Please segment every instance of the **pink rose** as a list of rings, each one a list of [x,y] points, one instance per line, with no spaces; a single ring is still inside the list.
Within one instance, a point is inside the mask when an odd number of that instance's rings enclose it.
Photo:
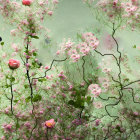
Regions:
[[[45,126],[48,128],[53,128],[55,126],[55,122],[54,119],[51,119],[45,122]]]
[[[47,71],[50,67],[49,66],[45,66],[45,68]]]
[[[53,12],[54,11],[48,11],[48,15],[51,16],[52,16]]]
[[[98,126],[100,124],[101,120],[97,119],[96,121],[95,119],[95,125]]]
[[[20,61],[13,59],[9,59],[9,63],[8,64],[11,70],[12,69],[17,69],[20,65]]]
[[[22,4],[26,6],[30,6],[32,2],[32,0],[22,0]]]

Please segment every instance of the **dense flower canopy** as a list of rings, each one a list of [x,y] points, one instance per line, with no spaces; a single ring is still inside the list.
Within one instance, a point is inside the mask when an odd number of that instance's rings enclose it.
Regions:
[[[60,140],[85,140],[90,139],[101,140],[106,139],[111,140],[128,139],[126,140],[140,139],[140,97],[139,93],[140,89],[140,77],[139,72],[130,66],[130,59],[125,51],[121,46],[121,39],[117,36],[118,32],[127,27],[131,27],[131,32],[140,29],[140,9],[138,0],[83,0],[94,12],[93,18],[97,19],[98,27],[94,26],[92,28],[83,30],[77,33],[77,38],[65,38],[62,42],[58,42],[59,46],[52,42],[47,29],[43,25],[43,21],[49,20],[49,17],[53,18],[54,10],[59,2],[58,0],[24,0],[20,1],[14,0],[0,0],[0,12],[4,19],[4,23],[8,23],[14,28],[9,32],[13,39],[11,44],[6,40],[5,42],[0,38],[0,87],[0,99],[1,103],[0,112],[1,116],[0,127],[0,140]],[[36,41],[40,42],[40,37],[44,35],[44,31],[47,36],[45,47],[48,48],[47,56],[52,55],[45,64],[38,58],[43,55],[39,49],[44,45],[40,44],[38,48]],[[139,65],[139,56],[135,56],[138,63]],[[138,49],[137,45],[134,45],[132,49]],[[52,54],[51,49],[54,45],[55,49]],[[102,23],[103,27],[102,26],[98,23]]]

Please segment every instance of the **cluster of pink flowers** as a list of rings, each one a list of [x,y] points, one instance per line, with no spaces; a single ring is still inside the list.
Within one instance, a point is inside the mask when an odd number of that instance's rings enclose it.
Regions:
[[[58,73],[58,77],[62,80],[65,80],[66,79],[66,75],[65,77],[63,70],[62,73],[61,71],[59,75]]]
[[[6,0],[0,0],[0,12],[4,17],[8,18],[11,23],[16,23],[17,27],[17,29],[15,29],[11,30],[11,35],[15,36],[19,33],[29,35],[34,36],[43,28],[40,23],[41,22],[43,21],[45,16],[47,15],[52,16],[53,12],[53,11],[58,3],[58,0],[42,0],[38,1],[32,0],[22,0],[22,2],[12,1]]]
[[[101,0],[97,3],[97,7],[105,13],[110,19],[114,19],[115,17],[120,15],[121,13],[121,3],[117,0]]]
[[[98,125],[102,122],[100,121],[102,120],[98,119],[96,120],[95,121],[95,125],[98,126],[100,126]]]
[[[121,19],[119,18],[122,18],[125,23],[128,23],[131,28],[134,29],[135,27],[139,27],[140,17],[140,11],[139,4],[138,0],[125,1],[121,0],[123,1],[115,0],[101,0],[97,3],[97,7],[106,14],[109,19],[114,22],[115,21],[119,19],[120,21]],[[121,27],[123,27],[123,28],[127,25],[125,25]]]
[[[92,95],[93,93],[93,97],[96,97],[100,95],[102,91],[98,84],[91,84],[90,86],[89,84],[88,90],[89,90]]]
[[[89,48],[93,50],[96,49],[99,44],[99,40],[97,39],[93,33],[89,32],[82,34],[82,37],[89,47]]]
[[[47,92],[50,92],[47,96],[52,97],[51,100],[46,97],[42,96],[41,90],[44,89],[40,86],[46,86],[46,83],[44,81],[49,81],[47,80],[43,79],[43,83],[40,79],[34,79],[30,85],[29,77],[31,81],[33,75],[34,77],[39,70],[43,73],[44,68],[46,71],[50,68],[49,66],[38,68],[35,62],[39,62],[36,58],[37,54],[31,43],[30,37],[34,38],[38,38],[37,33],[41,30],[40,21],[44,20],[44,15],[47,14],[50,16],[53,14],[53,10],[55,6],[58,2],[58,0],[23,0],[19,2],[16,1],[12,2],[8,0],[4,3],[4,0],[0,0],[0,5],[2,10],[12,23],[16,23],[17,29],[11,30],[11,35],[16,37],[17,33],[21,33],[25,36],[24,40],[29,47],[29,49],[26,49],[23,54],[24,60],[22,56],[21,57],[25,66],[23,70],[27,74],[29,71],[28,81],[25,75],[19,77],[18,72],[11,75],[16,78],[14,80],[19,82],[21,80],[20,87],[13,81],[12,85],[10,85],[14,94],[13,107],[10,106],[4,110],[0,111],[3,113],[12,120],[11,115],[11,109],[13,109],[13,117],[15,121],[13,124],[3,124],[4,136],[0,139],[5,139],[11,140],[16,138],[28,140],[32,132],[31,140],[38,139],[45,139],[49,130],[52,133],[48,135],[51,136],[59,134],[59,138],[68,139],[64,136],[64,130],[66,135],[71,135],[75,131],[77,127],[76,125],[81,125],[84,121],[80,119],[76,119],[79,114],[80,110],[68,105],[66,98],[72,99],[71,93],[75,93],[73,84],[68,81],[63,71],[56,76],[58,81],[52,81],[53,75],[45,77],[50,80],[48,85],[51,87],[47,87]],[[78,61],[82,55],[83,56],[88,55],[90,51],[96,49],[99,43],[98,39],[91,33],[85,33],[82,37],[83,42],[76,45],[69,40],[65,45],[64,49],[73,61]],[[14,70],[20,67],[20,61],[13,59],[9,59],[8,65],[10,69]],[[32,85],[33,91],[40,91],[38,92],[34,92],[33,97],[33,104],[31,104],[31,97],[28,93],[28,88],[31,88]],[[11,46],[16,54],[20,51],[19,47],[15,44]],[[84,139],[80,136],[81,130],[77,134],[72,136],[72,140],[74,138]],[[72,129],[67,132],[64,129],[68,127],[68,122],[70,122],[69,126],[72,126]],[[64,101],[64,106],[60,109],[56,108]],[[56,125],[55,132],[51,131]],[[64,119],[69,115],[69,119]],[[83,82],[81,86],[85,86]],[[54,119],[47,120],[52,117]],[[12,6],[16,9],[11,9]],[[7,14],[4,10],[7,10]],[[57,120],[57,126],[55,120]],[[17,135],[15,134],[17,130]],[[38,83],[42,82],[42,84]],[[60,129],[60,133],[58,132]],[[18,121],[17,123],[16,118]],[[16,10],[16,12],[13,11]]]
[[[83,121],[82,119],[74,119],[72,122],[72,124],[76,125],[80,125],[84,122]]]
[[[3,124],[3,128],[6,134],[7,131],[8,133],[9,131],[9,133],[13,131],[12,126],[14,125],[10,124]]]
[[[78,44],[76,44],[69,39],[67,42],[65,40],[61,45],[61,50],[58,51],[57,54],[64,53],[65,53],[67,57],[71,59],[73,62],[77,62],[81,57],[89,54],[92,50],[96,49],[99,44],[99,40],[95,37],[93,33],[89,32],[82,34],[82,42],[81,42]]]
[[[130,26],[131,24],[132,29],[133,29],[139,25],[140,21],[140,8],[137,0],[137,2],[132,1],[132,2],[123,3],[121,4],[124,9],[124,14],[122,16],[127,19],[127,22]]]
[[[3,16],[7,18],[12,16],[14,12],[17,12],[18,10],[19,7],[20,9],[20,4],[14,1],[6,0],[0,0],[0,11]]]
[[[13,110],[16,118],[20,120],[19,122],[20,128],[18,130],[18,137],[19,135],[21,139],[29,140],[29,135],[33,127],[34,127],[35,121],[32,117],[33,113],[32,112],[32,107],[28,104],[29,106],[26,108],[24,105],[24,111],[19,109],[18,107],[22,104],[22,105],[26,103],[24,102],[28,103],[25,101],[25,97],[23,96],[19,102],[14,106],[13,105]],[[35,117],[41,120],[38,123],[39,127],[37,130],[37,128],[35,129],[33,134],[35,138],[37,137],[42,138],[46,136],[44,136],[46,133],[46,128],[53,128],[55,127],[55,123],[57,123],[53,120],[55,119],[45,120],[46,116],[45,114],[47,113],[47,115],[49,111],[52,111],[53,106],[48,106],[49,102],[45,103],[44,100],[42,103],[36,104],[35,103],[34,110],[34,114],[37,116]],[[7,137],[3,137],[4,139],[4,140],[8,139],[10,140],[10,136],[14,138],[15,138],[14,132],[15,134],[16,130],[16,122],[12,122],[14,123],[3,123],[2,128],[3,128],[4,134]],[[11,114],[10,106],[4,110],[2,111],[6,116],[10,116]],[[38,129],[41,129],[41,135],[38,130]],[[30,138],[33,139],[33,138],[34,137]]]

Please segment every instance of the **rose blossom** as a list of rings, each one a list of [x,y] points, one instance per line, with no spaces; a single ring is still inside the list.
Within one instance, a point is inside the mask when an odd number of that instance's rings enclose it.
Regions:
[[[12,69],[17,69],[20,65],[20,61],[19,61],[15,59],[9,59],[9,63],[8,64],[11,70]]]
[[[95,119],[95,125],[98,126],[100,124],[101,120],[97,119],[96,121]]]
[[[32,2],[32,0],[22,0],[22,4],[26,6],[30,6]]]
[[[55,126],[55,122],[54,119],[51,119],[45,122],[45,126],[48,128],[53,128]]]
[[[94,102],[93,104],[96,109],[99,109],[103,107],[102,103],[98,101],[99,102]]]
[[[95,97],[100,96],[98,95],[102,92],[101,89],[98,84],[93,84],[89,85],[88,89],[94,96]]]
[[[54,11],[48,11],[48,15],[51,16],[52,16],[53,12]]]

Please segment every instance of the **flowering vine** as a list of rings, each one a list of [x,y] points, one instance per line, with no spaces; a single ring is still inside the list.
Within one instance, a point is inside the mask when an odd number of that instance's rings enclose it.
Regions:
[[[39,35],[43,32],[44,27],[42,25],[46,15],[48,17],[53,15],[53,11],[58,3],[58,0],[26,0],[18,1],[0,0],[0,11],[6,22],[12,23],[16,28],[11,30],[11,36],[22,39],[23,45],[22,43],[18,44],[13,43],[7,51],[5,48],[5,44],[1,37],[0,63],[0,78],[2,82],[0,84],[2,95],[1,101],[5,102],[0,109],[1,116],[6,120],[4,124],[2,121],[1,138],[3,140],[23,139],[28,140],[54,140],[63,139],[67,140],[78,139],[112,139],[140,139],[139,133],[140,129],[139,110],[140,98],[136,96],[139,92],[140,84],[139,86],[140,80],[129,81],[130,79],[123,69],[133,74],[131,69],[128,65],[129,60],[126,53],[121,50],[119,40],[116,36],[118,30],[124,29],[127,22],[133,31],[139,28],[139,2],[135,0],[122,1],[118,0],[102,0],[98,1],[90,0],[83,0],[93,10],[94,8],[96,17],[100,22],[104,22],[111,30],[111,34],[107,35],[108,42],[103,44],[104,47],[109,48],[109,53],[105,53],[100,49],[101,43],[101,37],[94,32],[90,31],[78,34],[77,40],[73,41],[72,39],[65,40],[60,44],[60,48],[56,53],[55,59],[45,66],[38,59],[39,53],[37,48],[33,43],[34,39],[39,39]],[[106,46],[111,40],[111,47]],[[128,96],[130,92],[132,96]],[[132,100],[132,104],[128,103]]]

